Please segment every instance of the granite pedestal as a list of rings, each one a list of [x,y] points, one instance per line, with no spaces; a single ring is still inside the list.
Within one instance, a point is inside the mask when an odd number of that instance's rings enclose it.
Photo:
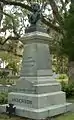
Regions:
[[[24,36],[21,40],[24,44],[24,51],[23,55],[22,66],[21,70],[20,79],[17,81],[16,86],[13,92],[9,93],[8,98],[8,103],[11,103],[15,105],[16,107],[16,115],[24,117],[26,117],[34,119],[45,119],[45,118],[53,116],[67,112],[71,110],[71,103],[66,103],[66,100],[65,93],[61,91],[61,87],[60,83],[57,82],[54,77],[52,71],[51,57],[49,49],[49,40],[51,39],[47,33],[45,33],[36,31],[34,32],[26,33],[25,38]],[[5,112],[5,106],[7,105],[2,105],[0,110],[1,112]]]

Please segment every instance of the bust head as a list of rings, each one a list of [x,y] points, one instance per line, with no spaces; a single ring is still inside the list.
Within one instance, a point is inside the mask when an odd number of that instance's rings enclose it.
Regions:
[[[36,25],[36,24],[39,20],[41,16],[40,5],[38,3],[34,3],[31,5],[32,11],[32,13],[30,14],[28,14],[29,21],[31,24],[32,25]]]
[[[31,5],[33,12],[36,12],[40,10],[40,5],[37,3],[35,3]]]

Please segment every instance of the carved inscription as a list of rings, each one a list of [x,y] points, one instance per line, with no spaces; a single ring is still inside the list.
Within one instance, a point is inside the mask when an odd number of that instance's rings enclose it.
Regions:
[[[32,101],[24,99],[13,98],[12,101],[15,102],[28,104],[32,104]]]

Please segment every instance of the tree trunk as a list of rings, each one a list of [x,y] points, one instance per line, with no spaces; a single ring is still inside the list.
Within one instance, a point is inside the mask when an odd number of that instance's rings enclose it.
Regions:
[[[69,69],[68,73],[69,77],[69,81],[70,85],[72,83],[74,83],[74,61],[69,61]]]

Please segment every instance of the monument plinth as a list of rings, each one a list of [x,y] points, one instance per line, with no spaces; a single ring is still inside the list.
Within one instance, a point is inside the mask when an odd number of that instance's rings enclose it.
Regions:
[[[34,119],[42,119],[53,116],[70,111],[71,107],[71,105],[70,103],[66,103],[66,100],[65,93],[61,91],[61,85],[55,79],[53,75],[52,69],[51,58],[49,47],[49,42],[51,38],[49,36],[42,28],[38,30],[35,25],[35,29],[31,32],[31,29],[27,29],[25,36],[22,38],[21,39],[24,45],[24,51],[23,55],[22,66],[20,75],[20,79],[17,81],[16,86],[14,92],[9,93],[8,98],[8,103],[11,103],[15,105],[16,109],[16,115],[24,117],[26,117]],[[2,110],[6,110],[4,109],[2,108]],[[5,106],[4,107],[5,109]]]

